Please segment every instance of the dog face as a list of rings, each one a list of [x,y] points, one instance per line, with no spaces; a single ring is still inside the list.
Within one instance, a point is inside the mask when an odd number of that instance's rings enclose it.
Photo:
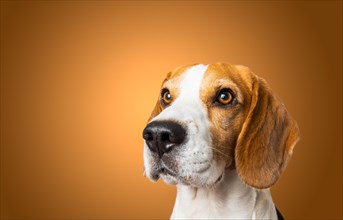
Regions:
[[[267,188],[275,183],[284,169],[292,153],[293,148],[299,137],[299,131],[296,123],[289,115],[284,106],[272,92],[265,81],[254,74],[246,67],[218,63],[209,65],[195,65],[179,68],[168,74],[162,85],[160,95],[146,127],[143,132],[144,144],[144,164],[146,176],[155,182],[160,177],[168,184],[184,184],[199,187],[212,187],[222,179],[226,169],[236,169],[242,181],[255,188]]]

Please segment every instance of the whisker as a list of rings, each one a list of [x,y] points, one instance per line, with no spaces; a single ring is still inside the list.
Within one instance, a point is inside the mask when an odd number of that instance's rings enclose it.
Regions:
[[[221,151],[213,147],[210,147],[212,150],[220,154],[225,157],[228,157],[229,155],[224,153]]]

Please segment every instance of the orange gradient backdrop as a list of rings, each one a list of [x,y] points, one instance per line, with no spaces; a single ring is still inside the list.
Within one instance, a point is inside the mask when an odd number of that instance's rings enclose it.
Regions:
[[[176,192],[174,187],[167,186],[160,181],[154,184],[142,176],[143,153],[143,142],[141,134],[158,95],[161,82],[167,72],[178,66],[194,63],[211,63],[221,61],[249,66],[254,72],[266,79],[285,104],[300,126],[302,137],[295,149],[293,158],[282,177],[272,190],[275,202],[286,218],[338,218],[342,216],[342,2],[333,2],[178,2],[1,2],[1,218],[168,218],[172,210]]]

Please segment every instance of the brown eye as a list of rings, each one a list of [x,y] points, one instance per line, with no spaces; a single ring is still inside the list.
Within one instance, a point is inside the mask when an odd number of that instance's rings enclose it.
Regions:
[[[232,93],[231,93],[229,89],[222,89],[219,93],[217,97],[217,100],[216,101],[223,105],[227,105],[231,103],[233,99]]]
[[[171,95],[168,89],[163,89],[161,93],[162,101],[164,105],[169,105],[171,103],[172,99]]]

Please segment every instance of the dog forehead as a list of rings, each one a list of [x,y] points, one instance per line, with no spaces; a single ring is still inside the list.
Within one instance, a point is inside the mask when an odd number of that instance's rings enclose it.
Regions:
[[[233,65],[221,63],[215,63],[217,64],[213,64],[209,65],[205,75],[204,76],[203,83],[202,83],[204,87],[213,85],[213,84],[217,82],[220,83],[228,83],[230,82],[240,87],[246,87],[245,89],[251,90],[252,88],[252,81],[253,83],[252,75],[249,68],[239,65]]]
[[[201,66],[201,64],[193,64],[191,65],[179,67],[168,73],[163,83],[166,87],[177,88],[179,88],[184,80],[185,80],[186,75],[188,74],[189,76],[190,72],[194,72],[192,73],[200,72],[197,74],[201,74],[200,71],[195,71],[197,66]]]
[[[248,67],[238,65],[234,65],[223,63],[217,63],[208,65],[202,64],[196,64],[180,67],[168,73],[163,83],[163,87],[167,88],[173,91],[175,96],[179,96],[181,91],[181,87],[196,87],[195,84],[197,84],[199,94],[202,100],[206,99],[208,95],[212,94],[214,91],[219,89],[223,86],[229,87],[235,90],[240,94],[242,102],[245,96],[250,94],[252,90],[253,84],[253,75]],[[189,89],[185,89],[189,92]]]
[[[207,95],[212,93],[217,90],[224,88],[230,88],[237,92],[238,98],[243,100],[245,96],[249,96],[251,94],[253,87],[253,75],[250,70],[250,69],[244,66],[227,64],[223,63],[215,63],[217,64],[212,64],[208,66],[207,70],[203,78],[201,88],[201,96],[205,97]]]
[[[162,88],[165,88],[171,91],[173,97],[179,98],[180,95],[185,96],[195,97],[199,92],[202,80],[205,73],[207,69],[208,65],[202,64],[195,64],[177,68],[171,72],[168,73],[165,79],[162,84]]]
[[[201,102],[199,94],[202,80],[205,73],[207,69],[208,65],[198,64],[178,69],[168,74],[162,86],[162,88],[169,90],[173,101],[170,105],[164,108],[160,108],[162,102],[158,101],[153,114],[154,120],[169,119],[173,119],[182,121],[186,118],[196,118],[195,115],[199,116],[203,114],[203,106]]]

